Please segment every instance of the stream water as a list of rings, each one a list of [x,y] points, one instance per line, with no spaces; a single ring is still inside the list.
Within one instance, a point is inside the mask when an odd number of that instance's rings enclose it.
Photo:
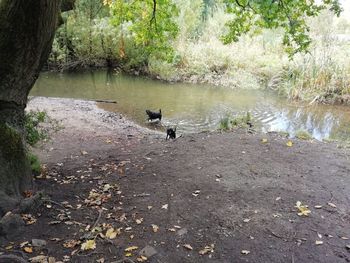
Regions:
[[[233,90],[226,88],[214,87],[209,85],[181,83],[172,84],[140,77],[129,76],[106,71],[101,70],[92,72],[66,73],[42,73],[29,95],[40,96],[73,98],[117,100],[117,104],[99,103],[99,106],[109,111],[115,111],[123,114],[140,125],[150,127],[157,127],[148,123],[145,110],[150,109],[155,111],[162,110],[163,116],[162,122],[163,126],[177,126],[179,133],[189,133],[207,130],[214,130],[218,128],[220,120],[228,114],[240,115],[249,111],[252,115],[255,128],[264,132],[271,131],[280,131],[287,132],[292,136],[299,130],[306,130],[316,139],[321,140],[325,138],[343,140],[350,138],[350,107],[319,105],[310,105],[298,103],[292,103],[271,93],[258,90]]]

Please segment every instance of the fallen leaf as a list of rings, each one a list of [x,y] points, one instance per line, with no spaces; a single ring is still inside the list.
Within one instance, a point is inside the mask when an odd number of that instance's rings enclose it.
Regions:
[[[152,206],[149,206],[147,207],[149,211],[150,210],[154,207]]]
[[[315,205],[314,208],[319,209],[323,208],[322,207],[322,205]]]
[[[263,143],[267,143],[269,141],[265,138],[264,138],[260,141]]]
[[[327,204],[332,207],[335,208],[337,207],[334,203],[328,202]]]
[[[134,250],[137,250],[138,248],[138,246],[131,246],[127,248],[123,251],[128,252],[130,252]]]
[[[105,236],[109,239],[115,239],[117,235],[119,235],[121,231],[121,229],[120,228],[115,230],[114,228],[109,228],[106,232]]]
[[[150,225],[152,226],[152,229],[154,233],[158,232],[159,228],[160,227],[154,224]]]
[[[322,245],[323,243],[324,242],[320,240],[316,240],[315,243],[317,245]]]
[[[33,253],[33,248],[31,247],[24,247],[24,249],[23,249],[25,252],[30,254]]]
[[[193,247],[189,244],[184,244],[183,247],[189,250],[193,250]]]
[[[63,243],[63,247],[68,248],[72,248],[81,243],[79,242],[81,241],[75,240],[68,240]]]
[[[301,216],[308,216],[311,212],[308,208],[308,206],[306,205],[301,205],[303,204],[299,201],[298,200],[295,207],[298,208],[299,211],[298,215]]]
[[[81,245],[81,250],[85,251],[86,250],[93,250],[97,247],[96,246],[95,240],[88,240]]]
[[[278,201],[281,200],[281,197],[278,197],[274,200]]]
[[[350,245],[346,245],[346,247],[349,251],[350,249]]]
[[[140,218],[135,220],[137,224],[141,224],[143,222],[143,218]]]
[[[243,219],[243,222],[247,223],[252,219],[249,218],[245,218],[247,219]]]
[[[136,259],[138,263],[139,262],[143,262],[147,261],[147,257],[146,257],[142,255]]]
[[[168,204],[164,204],[164,206],[163,204],[161,208],[164,209],[168,209]]]
[[[343,237],[345,236],[341,237],[341,239],[346,240],[350,239],[347,237]]]
[[[321,240],[322,236],[320,233],[317,233],[318,236]]]
[[[23,241],[20,245],[21,249],[22,248],[28,244],[30,242],[26,241],[24,243]]]
[[[132,257],[132,253],[129,252],[125,254],[125,257]]]
[[[242,249],[241,254],[247,255],[250,254],[250,251],[248,250],[243,250]]]
[[[293,146],[293,142],[291,141],[289,141],[285,144],[289,147],[292,147]]]
[[[200,194],[200,190],[196,190],[196,191],[191,194],[196,197]]]
[[[209,245],[211,246],[205,246],[205,248],[199,251],[200,256],[201,255],[204,255],[208,253],[213,253],[214,251],[214,246],[215,248],[214,244]]]
[[[174,228],[169,228],[168,231],[172,232],[176,232],[176,229]]]

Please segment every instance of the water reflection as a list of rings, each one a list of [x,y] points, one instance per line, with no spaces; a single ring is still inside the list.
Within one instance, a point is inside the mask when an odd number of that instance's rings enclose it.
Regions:
[[[105,110],[121,112],[141,125],[147,125],[145,109],[157,110],[161,108],[163,113],[163,122],[165,126],[177,125],[179,132],[196,132],[204,130],[212,130],[216,129],[221,118],[228,114],[240,114],[250,111],[259,128],[263,131],[286,131],[293,135],[298,129],[306,130],[317,139],[329,138],[346,139],[350,136],[350,108],[320,105],[313,106],[291,103],[270,93],[266,93],[259,91],[240,91],[214,87],[207,85],[195,85],[179,83],[171,84],[139,77],[133,77],[106,71],[96,71],[80,73],[42,73],[30,95],[94,99],[103,99],[116,100],[118,104],[100,104]]]

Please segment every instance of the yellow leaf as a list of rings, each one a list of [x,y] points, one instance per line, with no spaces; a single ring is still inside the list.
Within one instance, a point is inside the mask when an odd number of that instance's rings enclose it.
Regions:
[[[189,250],[193,250],[193,248],[190,244],[186,244],[182,246]]]
[[[138,248],[138,246],[131,246],[127,248],[126,247],[125,252],[130,252],[134,250],[137,250]]]
[[[132,257],[132,253],[129,252],[125,254],[125,257]]]
[[[31,247],[24,247],[24,249],[23,249],[25,252],[30,254],[33,253],[33,248]]]
[[[146,257],[142,255],[136,259],[138,262],[143,262],[147,261],[147,257]]]
[[[289,147],[292,147],[293,146],[293,142],[291,141],[289,141],[285,144]]]
[[[81,245],[81,250],[93,250],[97,247],[96,246],[95,240],[88,240]]]
[[[121,234],[120,233],[120,229],[116,229],[116,230],[113,228],[109,228],[106,232],[105,236],[109,239],[115,239],[117,235]]]
[[[263,143],[267,143],[269,141],[265,138],[264,138],[260,141]]]
[[[297,201],[296,204],[296,206],[294,207],[298,208],[299,212],[298,215],[301,216],[308,216],[311,212],[308,208],[308,206],[306,205],[301,205],[303,204],[299,201]]]

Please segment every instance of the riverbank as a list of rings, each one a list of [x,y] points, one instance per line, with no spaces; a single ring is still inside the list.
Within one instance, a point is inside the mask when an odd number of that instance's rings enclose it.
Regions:
[[[350,258],[349,248],[350,210],[350,166],[348,149],[338,149],[333,143],[293,140],[291,145],[287,139],[275,134],[251,134],[244,130],[225,133],[216,132],[186,135],[173,141],[165,141],[164,136],[142,128],[113,113],[109,113],[97,108],[94,102],[67,99],[33,98],[28,105],[29,109],[46,110],[49,116],[58,119],[64,128],[53,134],[50,140],[35,150],[45,165],[44,173],[35,180],[35,187],[45,191],[53,202],[46,202],[29,220],[19,236],[1,240],[1,253],[11,253],[31,258],[39,255],[69,262],[132,262],[119,260],[127,258],[135,262],[291,262],[348,262]],[[85,252],[81,249],[86,240],[97,246]],[[20,252],[29,246],[33,252]],[[41,247],[34,239],[43,240]],[[302,206],[295,207],[299,200]]]

